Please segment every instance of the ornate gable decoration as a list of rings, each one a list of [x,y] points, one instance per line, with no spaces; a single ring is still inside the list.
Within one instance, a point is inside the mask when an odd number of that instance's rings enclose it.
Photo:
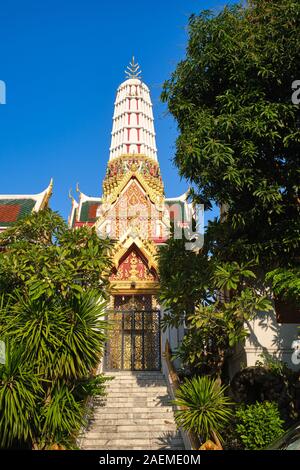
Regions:
[[[101,210],[101,215],[96,224],[96,228],[101,236],[108,236],[114,239],[121,239],[128,235],[134,238],[138,237],[143,240],[156,238],[162,236],[162,226],[161,222],[163,217],[162,204],[158,204],[152,201],[147,190],[147,184],[140,181],[140,174],[135,176],[129,175],[129,179],[123,182],[121,187],[117,188],[119,193],[113,203],[111,198],[104,200]]]
[[[117,198],[122,190],[131,178],[134,177],[139,180],[151,199],[155,203],[162,198],[164,194],[164,190],[159,167],[155,161],[144,156],[131,156],[125,155],[109,162],[106,175],[103,184],[103,196],[111,203]]]
[[[143,281],[158,282],[158,277],[156,271],[148,268],[148,264],[140,251],[136,246],[132,246],[121,259],[117,270],[114,268],[113,272],[110,278],[111,282],[118,281],[125,281],[136,282]]]

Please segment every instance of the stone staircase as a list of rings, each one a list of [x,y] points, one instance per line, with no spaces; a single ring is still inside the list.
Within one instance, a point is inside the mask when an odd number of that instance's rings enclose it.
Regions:
[[[103,450],[118,449],[122,450],[173,449],[185,449],[180,433],[176,428],[173,410],[170,399],[165,378],[161,372],[136,372],[118,371],[106,375],[115,377],[112,381],[107,382],[107,395],[104,399],[96,398],[93,403],[93,415],[88,427],[83,434],[80,443],[80,448],[86,450],[98,449]]]

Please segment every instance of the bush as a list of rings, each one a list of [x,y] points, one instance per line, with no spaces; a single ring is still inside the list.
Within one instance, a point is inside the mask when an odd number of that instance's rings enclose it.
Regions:
[[[283,421],[281,420],[277,404],[273,402],[258,403],[241,408],[236,411],[237,424],[236,428],[237,434],[247,450],[256,450],[264,448],[283,433]]]
[[[261,403],[265,401],[274,402],[278,404],[280,415],[287,425],[291,425],[297,418],[296,406],[294,394],[294,387],[298,380],[299,374],[288,369],[284,364],[277,360],[268,357],[264,359],[264,363],[258,361],[255,367],[248,367],[238,372],[233,378],[230,385],[232,394],[235,401],[247,405],[255,404],[257,402]]]
[[[257,366],[253,367],[248,367],[236,373],[231,382],[231,390],[236,401],[244,404],[249,405],[264,401],[277,402],[281,401],[286,395],[286,386],[282,377],[265,367],[260,367]]]
[[[221,439],[220,433],[228,423],[232,413],[230,406],[232,401],[225,395],[226,387],[220,386],[217,380],[216,381],[206,376],[203,377],[194,377],[190,380],[186,379],[184,383],[180,386],[176,392],[176,399],[173,403],[182,408],[175,411],[175,419],[177,424],[185,430],[197,433],[201,441],[203,442],[214,437],[213,432]]]

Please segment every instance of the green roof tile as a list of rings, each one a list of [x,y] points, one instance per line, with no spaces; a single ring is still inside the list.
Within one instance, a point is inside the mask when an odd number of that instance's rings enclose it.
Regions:
[[[80,215],[80,222],[96,222],[97,218],[96,214],[98,207],[102,204],[98,201],[94,201],[90,200],[92,201],[86,201],[82,203],[82,205]]]
[[[36,204],[36,200],[28,198],[29,199],[19,199],[15,198],[9,199],[0,199],[0,227],[9,227],[13,225],[16,221],[30,213]]]

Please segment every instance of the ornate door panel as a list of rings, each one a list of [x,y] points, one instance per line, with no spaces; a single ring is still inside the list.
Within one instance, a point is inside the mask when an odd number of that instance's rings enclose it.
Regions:
[[[133,309],[127,310],[119,308],[107,312],[107,317],[111,327],[106,347],[105,358],[105,366],[106,370],[160,370],[161,366],[160,335],[160,314],[159,310]]]

